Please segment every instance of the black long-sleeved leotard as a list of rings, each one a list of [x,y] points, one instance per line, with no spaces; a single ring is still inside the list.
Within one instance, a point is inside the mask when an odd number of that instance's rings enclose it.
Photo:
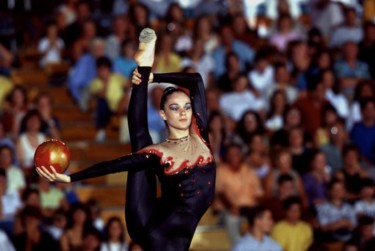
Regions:
[[[169,73],[167,74],[154,74],[154,82],[165,82],[179,85],[189,90],[193,112],[192,124],[190,128],[190,136],[184,140],[167,140],[159,144],[146,146],[138,145],[143,148],[130,155],[124,156],[114,160],[99,163],[70,176],[72,181],[100,176],[111,173],[126,171],[135,173],[147,170],[152,170],[158,175],[161,185],[161,197],[157,200],[144,201],[145,205],[140,205],[143,212],[133,213],[132,217],[139,217],[147,219],[145,225],[138,228],[145,227],[141,232],[135,226],[133,237],[130,231],[131,237],[137,239],[145,250],[181,251],[188,250],[197,224],[213,200],[215,181],[215,164],[208,143],[206,102],[203,82],[199,74]],[[135,99],[142,104],[136,107],[131,104],[129,110],[135,113],[130,115],[128,123],[136,123],[128,126],[138,127],[132,130],[139,134],[133,138],[149,141],[147,126],[147,113],[145,104],[147,97],[147,84],[150,68],[139,67],[139,71],[142,75],[142,82],[132,93],[133,103]],[[133,190],[140,190],[139,184]],[[129,196],[126,203],[133,203],[134,201],[128,202]],[[133,192],[128,190],[127,195]],[[138,109],[136,113],[132,108]],[[135,114],[134,120],[130,120]],[[126,222],[129,222],[129,214]],[[143,236],[135,236],[141,234]]]

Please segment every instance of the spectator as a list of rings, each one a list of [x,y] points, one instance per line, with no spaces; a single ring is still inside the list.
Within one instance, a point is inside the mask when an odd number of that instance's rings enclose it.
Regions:
[[[291,75],[294,82],[295,87],[299,90],[301,97],[306,95],[305,91],[309,89],[310,81],[309,83],[310,78],[307,74],[312,60],[312,56],[310,53],[307,43],[301,40],[296,40],[289,43],[290,52],[289,52],[291,60],[292,66],[292,70]]]
[[[328,166],[332,168],[331,173],[334,173],[338,171],[344,166],[343,163],[342,151],[344,147],[348,141],[348,137],[343,120],[339,120],[334,123],[334,124],[329,130],[329,143],[321,147],[320,150],[325,154]]]
[[[360,154],[363,156],[365,162],[370,164],[374,164],[375,162],[373,151],[375,143],[375,99],[367,99],[361,101],[361,106],[362,118],[363,118],[361,122],[356,123],[351,131],[351,140],[359,149]]]
[[[332,34],[330,41],[330,46],[333,47],[340,47],[347,42],[351,41],[352,42],[357,43],[361,41],[362,40],[363,32],[361,27],[357,25],[357,18],[355,9],[347,7],[344,12],[345,21],[343,25],[335,29],[333,33]]]
[[[47,25],[47,28],[46,37],[42,38],[39,42],[38,47],[39,52],[43,55],[42,56],[40,63],[41,66],[44,67],[49,64],[57,63],[61,62],[61,55],[64,48],[64,43],[62,39],[58,37],[58,28],[56,24],[57,23],[51,23]]]
[[[262,198],[259,204],[269,208],[272,213],[274,221],[278,222],[285,218],[284,210],[283,209],[283,203],[287,198],[296,196],[295,195],[294,183],[294,179],[291,175],[287,174],[281,174],[277,180],[278,191],[276,195],[266,196]]]
[[[272,238],[282,247],[284,251],[307,251],[313,242],[313,232],[311,227],[308,223],[301,221],[302,210],[302,206],[301,202],[298,197],[291,197],[286,199],[283,203],[283,207],[286,215],[285,219],[277,223],[273,228],[271,234]]]
[[[67,223],[67,219],[64,211],[62,210],[56,210],[53,215],[52,220],[52,224],[46,227],[46,231],[57,241],[59,241],[62,235]]]
[[[72,206],[68,214],[68,218],[67,225],[61,237],[60,242],[60,251],[82,250],[84,242],[84,236],[92,227],[89,216],[89,211],[87,207],[83,204],[77,204]]]
[[[211,54],[218,45],[218,38],[215,32],[213,27],[212,20],[209,16],[202,15],[201,17],[197,18],[195,23],[194,24],[193,33],[193,37],[196,42],[198,40],[202,41],[204,50],[206,54]]]
[[[305,145],[304,131],[302,127],[294,127],[289,130],[288,138],[289,146],[289,151],[292,157],[292,168],[300,174],[302,175],[306,173],[308,170],[309,163],[308,162],[309,159],[311,154],[311,150]]]
[[[220,162],[221,158],[223,155],[227,141],[224,118],[218,111],[214,111],[210,113],[208,120],[208,126],[210,143],[212,148],[212,151],[216,161]]]
[[[134,59],[135,52],[136,48],[136,45],[134,41],[129,39],[125,39],[121,44],[120,52],[117,58],[115,59],[114,64],[114,71],[122,75],[128,79],[131,79],[132,74],[135,69],[137,65]]]
[[[39,212],[41,212],[39,191],[36,189],[28,187],[26,187],[21,196],[23,208],[24,209],[27,207],[33,207],[38,208]],[[14,218],[13,233],[15,234],[19,234],[25,231],[24,224],[23,226],[22,219],[22,212],[17,212],[17,213]]]
[[[369,79],[370,77],[369,69],[367,64],[363,62],[358,60],[358,46],[353,42],[346,42],[343,46],[343,59],[336,62],[334,66],[336,74],[339,79],[340,83],[340,87],[344,95],[350,100],[353,98],[353,92],[355,87],[359,82],[360,80],[365,79]]]
[[[353,101],[350,108],[350,112],[347,123],[347,127],[350,131],[354,125],[356,123],[361,121],[362,119],[361,109],[360,105],[361,101],[367,99],[371,98],[375,98],[375,87],[372,81],[370,80],[364,80],[359,82],[356,86],[354,90],[354,96]]]
[[[110,123],[110,120],[113,114],[120,114],[125,112],[126,110],[128,96],[125,94],[124,90],[127,86],[126,79],[120,75],[112,72],[112,65],[109,59],[105,57],[102,57],[97,59],[97,71],[98,73],[97,78],[92,81],[90,85],[90,90],[91,94],[95,97],[96,101],[96,124],[97,130],[96,141],[101,142],[105,140],[106,135],[105,131],[105,127]]]
[[[65,0],[63,4],[61,4],[58,8],[58,12],[61,12],[64,18],[66,26],[72,24],[76,19],[76,12],[77,0]]]
[[[250,141],[251,137],[255,134],[263,134],[265,133],[265,129],[263,125],[262,121],[258,113],[257,113],[253,111],[249,110],[244,112],[241,118],[237,123],[236,130],[237,135],[241,138],[243,144],[247,146]]]
[[[241,42],[234,39],[233,33],[230,26],[222,26],[220,32],[221,44],[214,50],[212,55],[216,66],[214,72],[215,77],[217,78],[223,74],[226,70],[225,63],[225,56],[228,51],[232,51],[236,54],[239,59],[240,69],[241,71],[245,71],[247,66],[253,62],[254,52],[252,48]]]
[[[13,165],[12,163],[13,153],[12,149],[8,146],[1,146],[0,149],[0,169],[4,170],[6,172],[7,186],[7,190],[12,190],[18,192],[20,192],[25,188],[26,184],[24,175],[20,168]]]
[[[363,179],[361,183],[361,197],[355,204],[355,211],[358,217],[362,217],[364,216],[369,217],[373,219],[375,219],[375,202],[374,198],[375,192],[374,182],[372,179],[368,178],[367,179]]]
[[[348,199],[354,200],[358,199],[360,194],[362,182],[365,177],[366,179],[369,175],[363,168],[361,165],[360,160],[361,157],[357,147],[352,145],[348,145],[343,148],[343,153],[344,166],[335,176],[342,181],[345,185]]]
[[[113,25],[113,34],[107,37],[106,42],[106,56],[110,58],[112,60],[114,60],[120,56],[123,52],[123,45],[122,47],[123,42],[127,39],[128,35],[129,25],[129,21],[122,16],[118,16],[114,18]]]
[[[128,250],[128,246],[124,239],[125,235],[125,228],[120,218],[116,217],[111,217],[107,222],[104,230],[103,237],[103,244],[102,242],[100,251],[126,251]]]
[[[274,66],[274,84],[271,85],[267,88],[266,93],[267,101],[271,97],[272,97],[273,93],[278,90],[283,90],[285,93],[287,98],[288,104],[293,104],[297,98],[298,96],[298,92],[296,88],[291,85],[290,76],[290,74],[288,70],[287,65],[282,63],[279,63]]]
[[[330,69],[326,69],[328,70],[322,70],[320,74],[319,75],[319,81],[322,82],[325,88],[325,96],[327,101],[334,107],[338,114],[341,118],[348,118],[350,112],[349,105],[348,101],[344,95],[340,93],[339,88],[339,83],[336,78],[334,71]]]
[[[293,21],[290,15],[288,14],[283,14],[279,16],[277,23],[277,30],[270,38],[270,44],[274,45],[279,51],[285,51],[289,42],[291,41],[300,39],[300,37],[299,33],[293,30]]]
[[[59,119],[55,116],[54,115],[52,109],[52,101],[50,96],[46,93],[42,93],[38,95],[38,96],[35,103],[35,106],[42,118],[42,126],[41,131],[48,136],[55,139],[60,139],[60,131],[61,129]],[[23,128],[20,130],[24,130]]]
[[[325,38],[329,38],[329,37],[334,29],[341,24],[344,20],[343,14],[339,3],[327,0],[315,0],[309,2],[311,10],[310,15],[312,23],[312,26],[317,27],[322,33]]]
[[[266,235],[271,231],[273,224],[272,216],[271,211],[266,208],[259,206],[251,209],[246,210],[246,216],[249,227],[249,232],[236,243],[232,250],[233,251],[264,251],[268,250],[277,251],[281,251],[282,249],[276,241],[275,241]]]
[[[182,59],[182,67],[191,66],[196,69],[201,75],[203,79],[205,86],[206,87],[210,86],[212,76],[211,76],[214,68],[214,64],[213,60],[210,55],[205,52],[203,45],[204,47],[203,41],[199,40],[195,40],[193,46],[189,52],[188,52],[186,57]]]
[[[330,130],[336,123],[340,118],[339,115],[334,107],[329,103],[328,103],[323,107],[322,112],[322,117],[321,119],[322,123],[321,125],[316,132],[315,137],[315,146],[319,148],[320,147],[325,145],[329,143]]]
[[[253,134],[249,141],[249,145],[248,143],[249,150],[247,154],[247,161],[249,165],[250,166],[255,170],[259,178],[263,180],[267,175],[270,170],[270,160],[269,158],[267,137],[266,136],[262,134],[256,133],[257,134]]]
[[[242,15],[237,15],[232,17],[231,23],[232,31],[233,29],[235,39],[236,39],[248,45],[252,48],[256,48],[258,45],[258,38],[257,34],[255,30],[251,30],[248,26],[246,22],[246,18]]]
[[[300,177],[296,171],[292,169],[292,159],[290,154],[287,150],[283,149],[277,153],[275,158],[274,169],[270,171],[265,180],[265,194],[268,196],[274,196],[280,193],[280,189],[279,185],[277,181],[281,175],[288,174],[293,178],[293,195],[297,195],[300,196],[304,204],[307,205],[307,201],[303,185]]]
[[[12,53],[1,43],[0,44],[0,76],[2,76],[9,77],[12,64],[14,60],[14,57]]]
[[[301,110],[302,120],[302,125],[311,136],[315,135],[316,130],[318,129],[321,124],[322,112],[323,108],[327,102],[325,99],[325,88],[322,82],[316,81],[312,81],[312,86],[310,86],[308,92],[307,97],[303,97],[298,99],[294,105]]]
[[[8,183],[5,170],[1,169],[0,170],[0,185],[1,207],[1,215],[0,213],[2,223],[7,222],[13,222],[14,218],[15,215],[17,211],[21,206],[21,201],[19,196],[18,191],[7,189]]]
[[[372,22],[365,22],[363,25],[363,29],[364,35],[363,39],[359,44],[359,48],[360,50],[359,55],[359,59],[366,63],[369,67],[370,73],[373,79],[374,77],[375,79],[375,59],[369,55],[373,55],[375,52],[375,24]]]
[[[170,34],[164,34],[161,38],[161,40],[156,55],[155,72],[161,73],[172,72],[176,72],[180,71],[182,66],[181,61],[181,57],[177,54],[173,52],[173,42],[172,38]]]
[[[322,151],[314,151],[311,157],[309,168],[310,166],[310,171],[304,175],[302,178],[308,200],[308,205],[313,207],[322,203],[326,201],[327,196],[326,191],[327,184],[329,183],[331,177],[329,168],[326,164],[326,158]]]
[[[233,84],[233,91],[222,95],[220,98],[220,105],[221,109],[225,115],[229,116],[232,120],[236,121],[240,120],[240,119],[247,110],[260,111],[264,110],[265,106],[264,101],[260,98],[253,92],[249,88],[248,78],[244,75],[239,75],[235,80]]]
[[[83,26],[85,22],[89,19],[92,12],[91,12],[89,3],[85,1],[80,1],[77,3],[76,12],[76,20],[65,28],[62,35],[64,42],[65,43],[67,48],[69,48],[79,39],[82,34]]]
[[[103,40],[99,39],[94,39],[91,44],[90,50],[89,54],[85,52],[83,47],[79,42],[75,42],[73,47],[74,55],[74,59],[75,63],[70,70],[67,82],[68,88],[73,98],[79,105],[82,110],[87,110],[88,90],[87,92],[88,87],[91,82],[96,76],[96,60],[100,57],[104,56],[105,50],[105,44]]]
[[[20,129],[21,121],[28,109],[28,104],[27,93],[26,89],[21,86],[15,86],[11,93],[9,94],[8,99],[8,106],[4,110],[2,116],[2,121],[4,128],[5,133],[10,136],[15,141],[18,137]]]
[[[41,208],[44,215],[44,216],[48,217],[52,217],[55,210],[56,210],[62,205],[64,197],[64,193],[61,190],[54,186],[47,180],[39,177],[38,184],[39,191],[41,204]]]
[[[0,75],[0,84],[2,88],[0,88],[0,113],[3,111],[5,103],[4,105],[6,98],[12,90],[14,86],[13,87],[13,83],[9,79],[5,77]]]
[[[2,122],[0,119],[0,147],[6,146],[10,148],[11,149],[13,162],[11,163],[17,165],[18,163],[18,161],[16,157],[15,150],[15,145],[11,139],[6,134],[5,136],[4,127]]]
[[[265,122],[265,126],[269,131],[273,132],[279,130],[283,127],[283,119],[282,117],[286,109],[288,108],[287,99],[286,95],[284,91],[280,89],[280,90],[275,91],[272,96],[270,102],[270,106],[268,110],[267,119]]]
[[[84,234],[83,239],[83,245],[81,250],[84,251],[100,251],[101,243],[101,234],[98,230],[94,229],[90,229],[89,231]]]
[[[220,76],[216,82],[216,87],[222,91],[223,92],[229,92],[233,91],[233,83],[242,73],[240,68],[240,64],[238,56],[233,52],[227,52],[225,60],[226,72]]]
[[[255,57],[254,61],[255,65],[254,69],[253,70],[249,72],[248,77],[251,84],[251,85],[261,97],[265,98],[267,92],[269,88],[272,88],[273,82],[274,70],[269,61],[268,56],[265,52],[266,51],[259,51]]]
[[[284,112],[283,117],[283,128],[282,128],[271,135],[270,143],[274,148],[287,147],[289,146],[288,139],[289,132],[292,128],[296,127],[300,127],[302,123],[302,116],[301,111],[296,107],[292,106],[287,108]],[[308,138],[305,134],[304,137],[306,139]]]
[[[56,241],[46,232],[40,228],[41,223],[42,219],[42,216],[38,208],[30,207],[25,207],[21,213],[21,219],[24,230],[20,233],[15,235],[13,239],[13,243],[17,251],[22,251],[26,250],[35,251],[45,251],[58,250],[58,245]]]
[[[334,178],[328,185],[329,200],[317,206],[317,211],[318,221],[321,229],[325,235],[324,242],[335,242],[339,241],[343,242],[350,239],[352,235],[352,231],[357,223],[354,209],[351,205],[345,202],[346,193],[344,183]]]
[[[358,225],[356,229],[354,231],[353,238],[347,243],[351,243],[352,245],[357,247],[357,250],[364,251],[369,251],[373,250],[375,242],[375,238],[373,233],[374,229],[374,220],[373,218],[364,216],[364,217],[359,218]]]
[[[30,174],[31,175],[34,170],[30,169],[34,166],[34,154],[37,147],[46,140],[46,136],[41,132],[42,119],[40,113],[36,110],[30,110],[25,116],[22,121],[25,126],[25,131],[21,133],[17,142],[17,155],[19,159],[20,163],[20,167],[26,172],[27,178],[31,178]]]
[[[225,162],[219,165],[217,170],[216,191],[216,210],[223,210],[224,218],[224,222],[230,238],[231,243],[235,243],[240,237],[240,225],[241,221],[240,214],[241,207],[249,207],[257,205],[258,199],[263,193],[260,182],[255,172],[248,167],[244,161],[244,157],[241,150],[241,147],[237,145],[231,145],[227,147]]]
[[[166,131],[165,123],[164,122],[160,117],[159,111],[161,98],[164,89],[162,87],[158,86],[154,86],[150,92],[149,95],[150,95],[148,103],[148,127],[152,138],[154,143],[162,141],[165,135]]]
[[[102,209],[102,207],[100,203],[95,199],[90,199],[86,202],[86,206],[88,207],[90,213],[89,218],[90,216],[90,221],[95,228],[101,232],[103,232],[104,226],[105,228],[105,223],[101,217]]]

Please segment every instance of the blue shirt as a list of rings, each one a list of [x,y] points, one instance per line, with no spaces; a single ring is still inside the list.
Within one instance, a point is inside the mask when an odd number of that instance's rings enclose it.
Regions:
[[[132,75],[132,73],[137,66],[137,65],[134,59],[130,59],[123,57],[118,57],[114,62],[114,71],[121,74],[126,77],[126,78],[131,79]]]
[[[334,66],[335,71],[338,77],[341,78],[359,78],[368,79],[370,76],[368,65],[366,63],[359,61],[356,62],[356,66],[354,68],[350,67],[346,61],[341,60],[337,62],[336,62]]]
[[[244,71],[245,69],[246,64],[249,64],[253,62],[254,56],[254,50],[245,44],[239,41],[234,40],[232,43],[232,50],[237,56],[239,58],[240,68],[241,71]],[[220,46],[213,51],[212,57],[215,63],[214,72],[215,77],[217,78],[224,74],[226,70],[225,64],[226,56],[226,52],[223,46]]]
[[[91,54],[87,53],[82,56],[79,59],[72,68],[69,74],[68,79],[68,86],[71,93],[74,98],[74,99],[79,100],[81,95],[81,91],[90,84],[90,83],[96,76],[96,60]]]
[[[354,144],[358,147],[361,154],[362,155],[373,163],[375,163],[375,156],[374,152],[375,142],[375,125],[371,127],[367,127],[361,122],[355,124],[351,132],[351,139]]]
[[[232,250],[233,251],[282,251],[282,249],[280,245],[275,241],[269,237],[268,236],[264,236],[262,241],[259,241],[254,238],[249,234],[247,234],[241,238],[234,246]]]

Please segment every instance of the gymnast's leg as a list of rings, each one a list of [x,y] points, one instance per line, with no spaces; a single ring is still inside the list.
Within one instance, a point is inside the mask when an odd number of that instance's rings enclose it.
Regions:
[[[138,70],[142,75],[142,81],[140,85],[133,85],[132,93],[129,106],[128,120],[131,144],[133,153],[153,143],[149,133],[147,121],[147,88],[149,76],[153,62],[156,37],[155,33],[149,29],[145,29],[141,32],[139,50],[137,53],[136,59],[139,66]],[[136,172],[128,171],[126,202],[126,215],[127,227],[131,238],[143,247],[147,241],[146,237],[149,231],[146,228],[150,218],[154,210],[156,201],[156,178],[151,166],[143,170]]]

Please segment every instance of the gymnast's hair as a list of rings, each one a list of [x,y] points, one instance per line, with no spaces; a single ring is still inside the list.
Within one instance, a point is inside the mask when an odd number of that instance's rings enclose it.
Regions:
[[[164,110],[164,106],[169,96],[170,96],[175,93],[179,92],[183,93],[187,95],[187,93],[181,89],[174,87],[168,87],[164,89],[163,94],[161,98],[160,105],[160,110]]]

